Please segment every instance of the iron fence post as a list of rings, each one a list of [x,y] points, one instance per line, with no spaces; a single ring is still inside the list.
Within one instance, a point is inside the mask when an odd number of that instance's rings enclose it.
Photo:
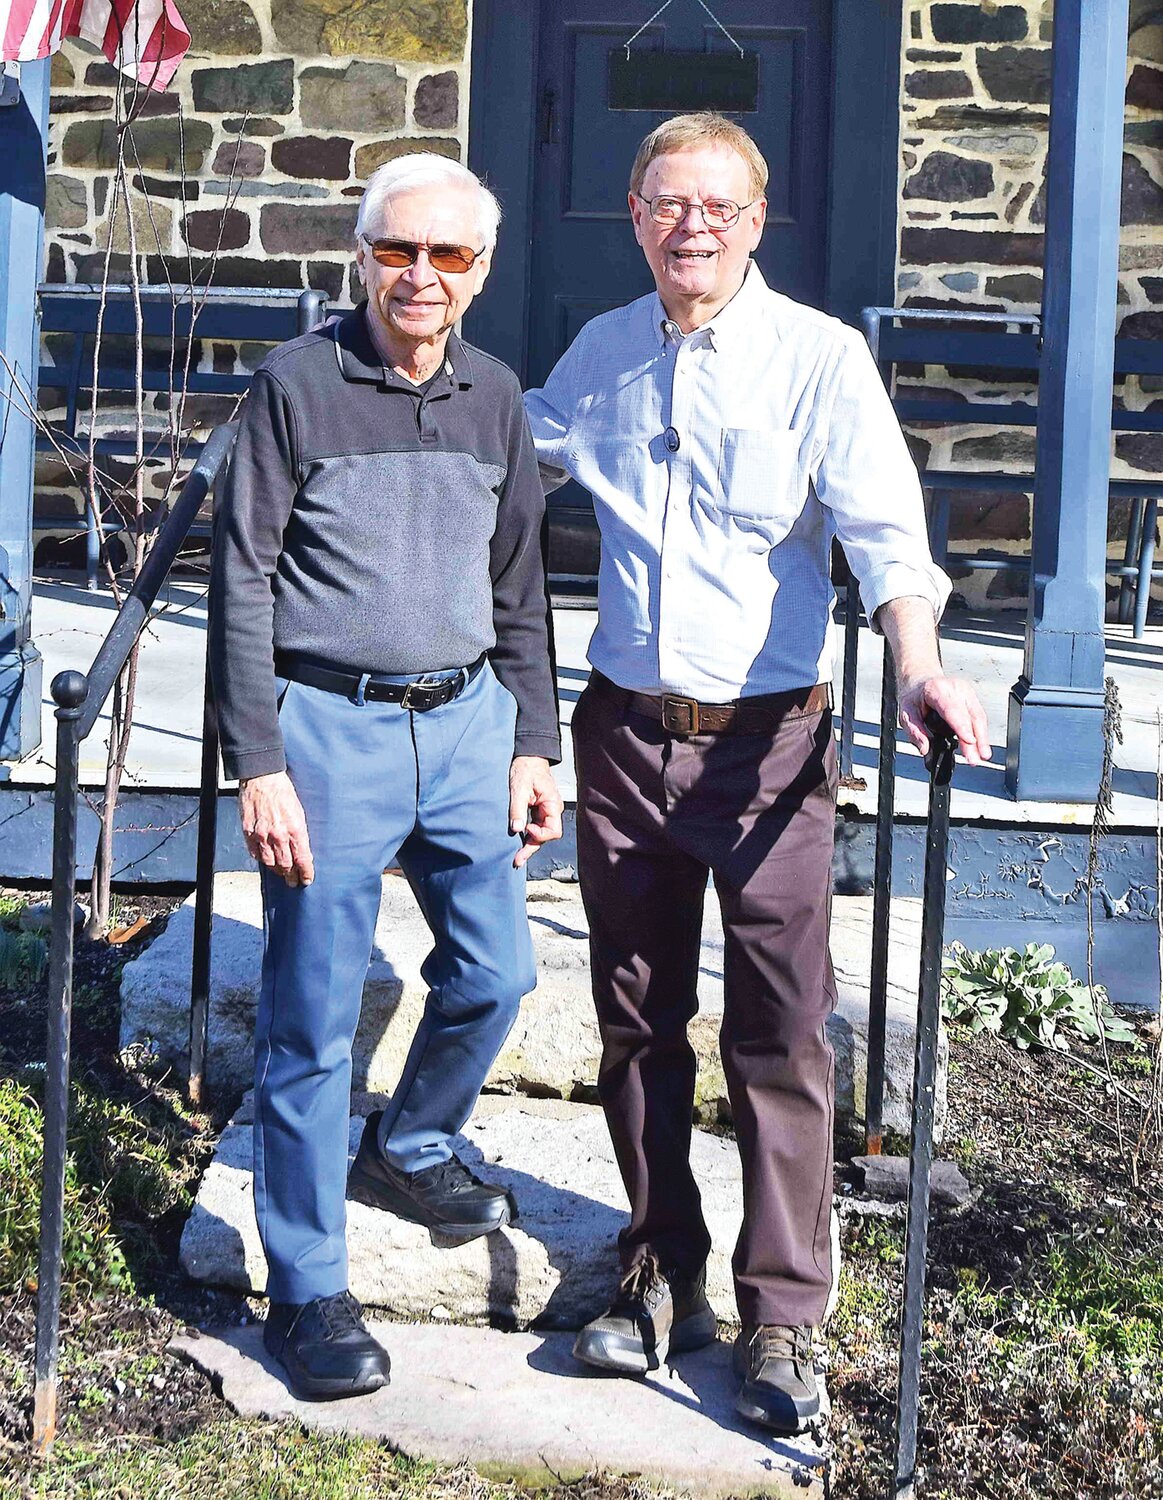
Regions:
[[[912,1500],[915,1490],[925,1273],[927,1253],[940,1012],[940,986],[945,904],[951,780],[955,739],[944,721],[930,714],[927,725],[931,743],[926,762],[930,775],[921,942],[921,958],[912,1106],[912,1130],[907,1211],[903,1304],[900,1341],[895,1474],[893,1500]]]
[[[54,801],[53,872],[50,951],[48,976],[46,1066],[44,1093],[44,1135],[37,1301],[33,1438],[34,1451],[44,1456],[51,1450],[57,1427],[58,1362],[64,1201],[69,1105],[70,1035],[73,969],[79,744],[78,721],[88,688],[86,676],[77,670],[59,673],[50,687],[57,706],[57,756]]]
[[[217,830],[218,770],[219,744],[218,721],[210,668],[210,601],[208,593],[203,724],[191,981],[188,1093],[189,1102],[197,1108],[203,1103],[206,1080],[211,975],[214,880]]]
[[[847,580],[845,591],[843,660],[840,734],[839,774],[842,782],[851,782],[853,775],[853,759],[857,680],[860,605],[857,581],[845,557],[845,569]]]
[[[894,665],[887,645],[884,654],[878,763],[878,793],[874,883],[865,1100],[866,1154],[880,1155],[883,1142],[883,1107],[885,1070],[888,958],[891,910],[895,787],[895,762],[898,707]]]

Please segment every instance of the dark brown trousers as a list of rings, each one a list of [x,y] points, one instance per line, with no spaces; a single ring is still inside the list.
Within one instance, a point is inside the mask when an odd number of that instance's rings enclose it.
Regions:
[[[710,871],[721,905],[725,938],[721,1052],[743,1168],[744,1221],[733,1259],[739,1313],[747,1323],[819,1324],[831,1285],[830,1218],[832,1195],[833,1056],[823,1028],[836,1000],[827,943],[837,774],[830,712],[784,719],[768,734],[677,736],[627,706],[627,695],[595,674],[575,708],[573,726],[577,772],[579,873],[590,928],[592,979],[603,1044],[599,1089],[632,1213],[619,1245],[625,1266],[651,1248],[667,1268],[693,1273],[707,1257],[710,1241],[689,1160],[696,1065],[686,1026],[695,1013],[703,903]]]

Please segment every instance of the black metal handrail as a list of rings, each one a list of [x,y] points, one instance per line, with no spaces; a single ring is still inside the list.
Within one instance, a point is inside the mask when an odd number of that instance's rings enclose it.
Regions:
[[[925,761],[930,776],[923,900],[918,1005],[916,1025],[903,1298],[899,1348],[894,1500],[905,1500],[914,1495],[922,1354],[924,1295],[928,1242],[940,1023],[940,995],[946,891],[951,782],[956,738],[944,720],[933,714],[925,716],[931,744]],[[885,718],[891,708],[895,720],[896,694],[885,692]],[[891,819],[887,839],[891,861]],[[887,911],[883,937],[887,944]],[[878,836],[878,866],[881,840]]]
[[[149,612],[233,444],[236,428],[233,422],[215,429],[201,452],[134,585],[124,601],[87,674],[73,669],[58,673],[50,688],[56,707],[57,745],[54,803],[52,918],[48,979],[48,1024],[44,1105],[44,1150],[38,1278],[33,1446],[41,1454],[51,1449],[57,1425],[59,1331],[65,1171],[67,1149],[80,743],[89,735],[149,616]],[[217,728],[213,723],[204,745],[199,823],[199,897],[204,886],[210,890],[202,923],[196,924],[192,1018],[200,1016],[197,1094],[200,1098],[204,1045],[204,1013],[196,1002],[200,975],[208,980],[217,782]],[[194,1078],[194,1038],[192,1034],[191,1082]],[[209,846],[208,868],[204,871],[204,848]],[[207,702],[213,700],[207,679]]]
[[[42,1455],[52,1447],[57,1423],[59,1330],[72,1002],[79,745],[90,732],[143,627],[175,557],[231,449],[235,423],[213,431],[137,579],[87,673],[65,670],[54,679],[51,691],[57,706],[57,753],[54,813],[52,928],[48,983],[48,1030],[44,1111],[44,1161],[37,1305],[33,1446]],[[936,1059],[939,1036],[939,995],[953,742],[947,726],[940,722],[930,729],[932,748],[927,760],[931,778],[912,1122],[908,1219],[897,1413],[897,1494],[910,1493],[916,1450],[924,1287],[935,1110]],[[880,1150],[884,1063],[884,1022],[894,809],[897,698],[891,656],[886,652],[882,710],[873,956],[866,1096],[869,1153]],[[219,741],[213,692],[207,670],[203,733],[191,987],[189,1094],[194,1103],[202,1099],[207,1049]]]

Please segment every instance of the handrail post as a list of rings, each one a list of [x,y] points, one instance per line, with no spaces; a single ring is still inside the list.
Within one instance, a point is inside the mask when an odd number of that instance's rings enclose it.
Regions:
[[[1156,545],[1156,530],[1158,515],[1158,499],[1150,498],[1145,502],[1138,562],[1138,574],[1136,583],[1132,635],[1135,640],[1141,639],[1145,631],[1148,611]]]
[[[898,706],[894,664],[887,643],[884,652],[878,768],[878,794],[873,896],[872,938],[865,1094],[866,1155],[881,1155],[883,1140],[883,1114],[887,1013],[888,958],[890,930],[894,826],[896,737]]]
[[[1131,498],[1128,520],[1128,529],[1124,553],[1123,570],[1138,569],[1142,540],[1145,499],[1141,497]],[[1132,576],[1138,576],[1129,571],[1123,571],[1120,575],[1117,623],[1124,624],[1131,622],[1134,593],[1131,582]]]
[[[44,1108],[44,1138],[37,1304],[33,1439],[34,1451],[44,1456],[51,1451],[57,1427],[58,1360],[64,1201],[69,1105],[70,1042],[74,936],[79,746],[78,722],[88,689],[87,678],[79,671],[65,671],[56,676],[50,689],[57,706],[57,759],[54,803],[53,873]]]
[[[907,1213],[903,1303],[900,1342],[895,1474],[893,1500],[912,1500],[915,1490],[925,1277],[928,1239],[940,1017],[940,989],[946,890],[951,780],[955,740],[947,723],[930,713],[927,724],[931,744],[926,760],[930,776],[921,943],[921,959],[912,1102],[912,1129]]]
[[[73,969],[79,745],[89,733],[148,616],[148,612],[207,491],[231,448],[234,424],[225,424],[212,432],[140,574],[94,658],[88,674],[70,670],[57,675],[50,690],[57,705],[57,757],[54,810],[52,921],[48,984],[48,1026],[44,1104],[44,1152],[40,1228],[33,1426],[33,1450],[44,1455],[51,1450],[57,1427],[59,1335],[64,1204],[69,1102],[70,1031]]]
[[[324,292],[314,289],[309,289],[302,292],[298,299],[297,310],[298,331],[299,335],[307,333],[321,321],[326,300]]]
[[[204,1100],[208,1043],[211,978],[214,883],[217,830],[219,731],[210,664],[209,597],[208,593],[204,703],[191,979],[188,1096],[191,1106],[200,1107]]]
[[[843,658],[840,728],[839,774],[842,785],[853,786],[854,771],[853,766],[855,718],[857,683],[860,604],[857,581],[845,555],[846,586],[845,590]]]

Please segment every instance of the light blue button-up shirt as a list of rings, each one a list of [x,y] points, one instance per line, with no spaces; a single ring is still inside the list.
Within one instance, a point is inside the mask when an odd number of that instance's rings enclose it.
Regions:
[[[526,404],[547,489],[573,477],[592,493],[601,536],[598,620],[589,651],[590,664],[625,689],[649,693],[673,692],[711,703],[831,681],[833,654],[830,542],[838,535],[857,578],[867,616],[896,596],[921,596],[941,615],[951,584],[930,556],[919,479],[878,372],[861,335],[844,324],[769,289],[753,262],[739,292],[710,322],[683,338],[654,293],[587,323],[542,388],[527,393]]]

